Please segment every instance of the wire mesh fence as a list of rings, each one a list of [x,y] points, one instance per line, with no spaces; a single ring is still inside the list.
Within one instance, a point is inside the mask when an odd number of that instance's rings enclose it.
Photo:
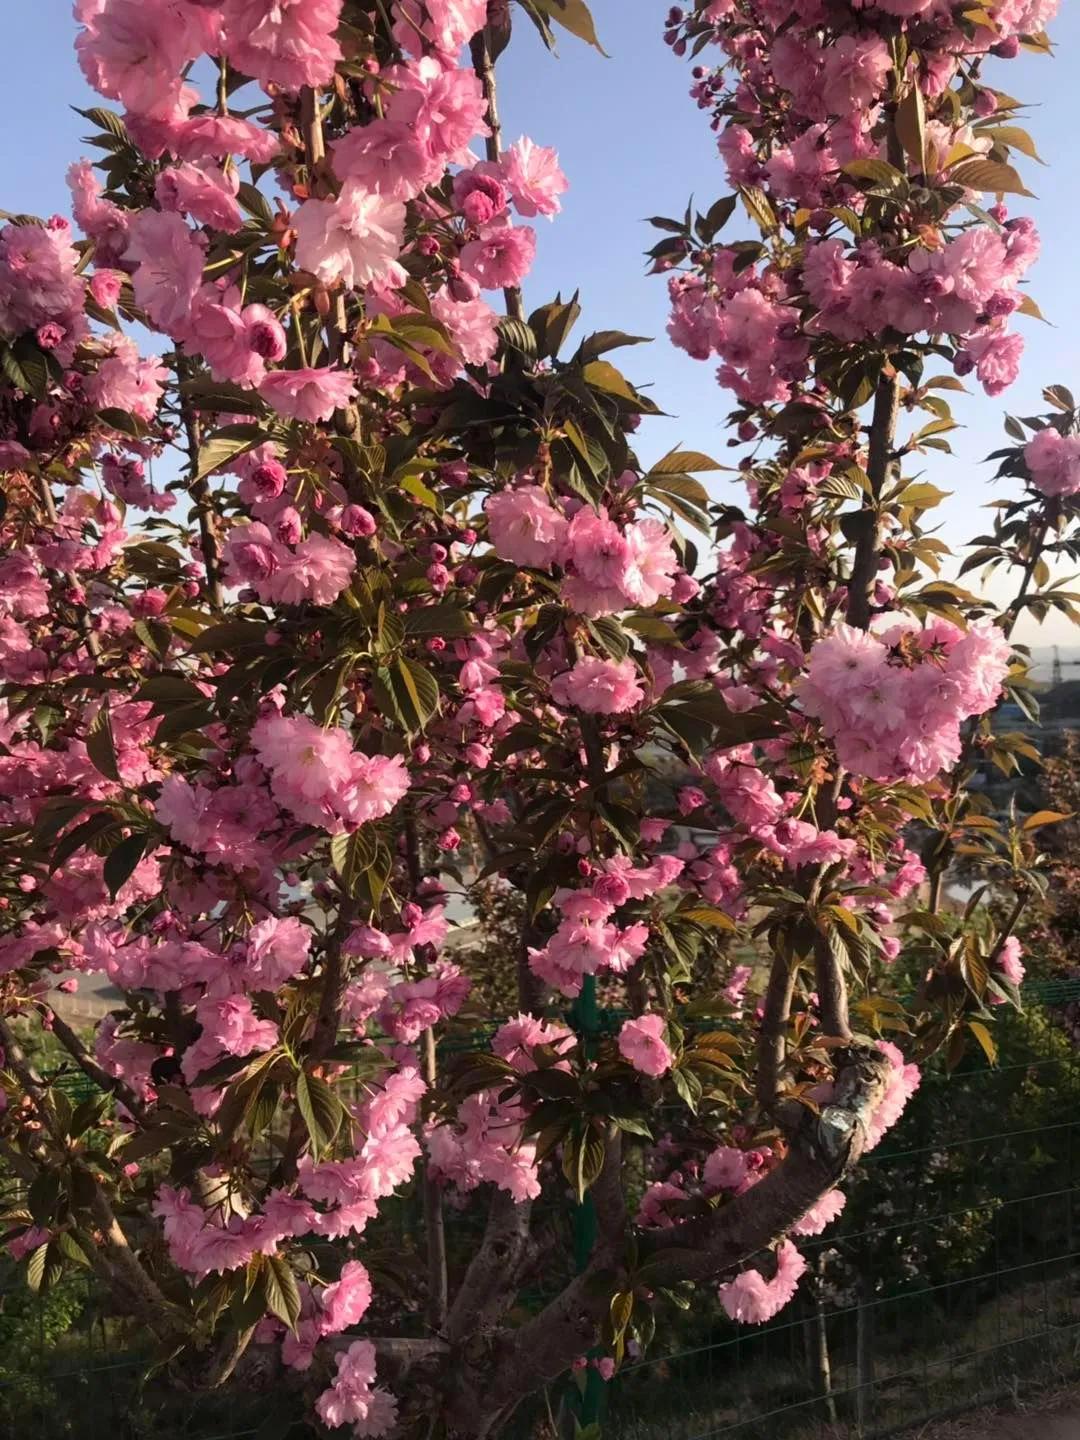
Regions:
[[[628,1360],[602,1397],[603,1440],[882,1440],[911,1426],[1080,1373],[1080,1060],[1071,1020],[1080,1000],[1080,981],[1027,987],[1023,1014],[1008,1013],[997,1027],[998,1065],[971,1056],[953,1073],[931,1068],[902,1119],[849,1185],[845,1213],[819,1238],[799,1242],[809,1266],[795,1302],[765,1327],[737,1327],[728,1322],[712,1293],[697,1293],[684,1311],[663,1300],[660,1333],[670,1343]],[[42,1297],[30,1294],[11,1260],[0,1262],[0,1435],[40,1440],[281,1440],[311,1433],[282,1402],[280,1382],[196,1396],[147,1369],[139,1339],[110,1316],[82,1272]],[[574,1405],[571,1382],[514,1416],[503,1440],[553,1440]],[[404,1241],[415,1222],[406,1203],[395,1220]]]

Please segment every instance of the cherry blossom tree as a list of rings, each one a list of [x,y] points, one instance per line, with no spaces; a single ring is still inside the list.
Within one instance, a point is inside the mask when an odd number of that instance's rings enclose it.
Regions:
[[[578,299],[525,308],[521,286],[568,182],[553,151],[525,136],[507,145],[498,118],[494,65],[522,24],[600,45],[582,0],[77,0],[79,63],[109,107],[86,111],[97,159],[69,171],[74,222],[11,215],[0,233],[0,469],[3,478],[0,963],[0,1156],[25,1189],[3,1232],[38,1290],[75,1265],[92,1268],[116,1313],[136,1319],[179,1384],[274,1383],[330,1431],[494,1437],[524,1398],[584,1363],[606,1376],[649,1341],[674,1291],[711,1292],[734,1320],[760,1324],[791,1300],[805,1266],[798,1245],[838,1216],[845,1177],[901,1114],[928,1056],[992,1048],[992,1007],[1017,1001],[1023,966],[1014,928],[1042,884],[1037,835],[1054,814],[999,823],[969,784],[978,764],[1013,768],[1030,743],[993,726],[1003,692],[1031,707],[1015,620],[1076,607],[1051,562],[1074,555],[1080,445],[1073,397],[1053,387],[1047,416],[1011,421],[999,474],[1014,485],[962,569],[1018,571],[1017,597],[1001,611],[959,584],[926,517],[944,494],[911,470],[948,446],[949,395],[970,375],[995,395],[1015,377],[1037,233],[1002,197],[1027,192],[1012,156],[1034,152],[1011,98],[988,82],[1021,47],[1045,51],[1053,0],[714,1],[668,14],[667,43],[694,56],[693,96],[714,126],[732,194],[661,227],[652,265],[670,277],[673,341],[698,359],[718,358],[746,503],[716,502],[698,478],[728,467],[684,449],[643,467],[632,437],[656,407],[607,357],[638,337],[606,330],[572,342]],[[483,913],[493,893],[518,927],[487,959],[517,991],[516,1015],[485,1012],[456,953],[450,914]],[[413,1284],[382,1283],[384,1241],[405,1195],[422,1207]],[[61,1018],[55,995],[102,974],[121,998],[88,1039]],[[594,1236],[575,1261],[545,1216],[572,1205],[591,1215]],[[955,851],[986,877],[962,915],[942,903]],[[95,1097],[73,1106],[62,1082],[72,1068],[94,1081]],[[622,1018],[610,1035],[594,1024],[597,989]],[[718,239],[740,213],[754,238]]]

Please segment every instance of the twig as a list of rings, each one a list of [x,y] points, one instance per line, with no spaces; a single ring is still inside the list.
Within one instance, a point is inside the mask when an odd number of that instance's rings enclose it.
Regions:
[[[132,1089],[123,1079],[110,1075],[88,1052],[74,1031],[52,1009],[51,1028],[52,1032],[68,1051],[85,1075],[103,1090],[111,1092],[138,1123],[146,1125],[148,1119],[145,1106]]]
[[[497,91],[494,62],[492,58],[490,28],[486,26],[470,41],[470,52],[474,70],[480,81],[487,104],[487,121],[490,132],[485,142],[485,152],[488,162],[499,163],[502,151],[501,141],[502,131],[497,102]],[[520,286],[506,287],[503,292],[508,316],[513,319],[524,320],[524,307]]]
[[[216,513],[208,477],[199,475],[199,457],[201,446],[201,426],[190,399],[181,395],[180,411],[185,431],[191,474],[189,489],[195,504],[200,538],[200,548],[206,573],[208,599],[215,609],[221,609],[223,604],[223,590],[221,576],[220,557],[215,527]],[[188,368],[184,360],[178,357],[178,374],[181,379],[187,374]]]

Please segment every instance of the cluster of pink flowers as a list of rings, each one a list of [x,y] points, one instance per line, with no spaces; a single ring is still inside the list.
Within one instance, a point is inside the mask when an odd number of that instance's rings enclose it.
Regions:
[[[965,187],[951,175],[960,161],[985,155],[994,141],[972,125],[994,114],[998,101],[989,89],[962,98],[950,87],[972,55],[1016,55],[1025,23],[1040,25],[1056,11],[1056,0],[1023,6],[998,6],[984,24],[962,6],[905,0],[853,11],[809,5],[786,11],[766,0],[734,1],[670,20],[666,39],[682,52],[681,26],[710,22],[725,57],[714,71],[698,65],[692,93],[701,108],[710,111],[731,185],[761,196],[753,211],[767,232],[806,216],[810,227],[798,235],[802,269],[764,259],[760,270],[733,246],[706,247],[689,272],[671,277],[671,337],[697,359],[720,356],[719,380],[750,406],[785,400],[808,375],[811,348],[825,334],[848,342],[877,339],[888,329],[908,336],[953,337],[957,373],[975,372],[989,394],[997,394],[1015,379],[1024,342],[1007,324],[1023,300],[1017,286],[1038,252],[1038,237],[1030,220],[1007,221],[1003,206],[988,221],[972,225],[968,213],[947,212],[933,230],[910,215],[911,241],[864,235],[858,223],[866,202],[859,178],[874,176],[873,164],[902,165],[916,184]],[[925,114],[923,153],[906,155],[888,137],[888,104],[897,94],[893,52],[881,20],[896,15],[904,19],[911,58],[900,83],[918,86]],[[852,238],[841,238],[844,215],[851,215]],[[686,257],[665,256],[661,269]]]
[[[69,222],[55,215],[45,225],[9,224],[0,229],[0,335],[11,337],[31,331],[43,349],[53,352],[61,363],[70,364],[77,344],[89,333],[84,313],[86,282],[78,275],[79,255],[74,247]]]
[[[388,815],[407,790],[410,782],[402,756],[369,756],[356,751],[347,732],[339,728],[324,729],[302,716],[271,714],[260,719],[252,729],[251,740],[258,758],[268,772],[275,800],[300,820],[328,829],[352,828]]]
[[[853,773],[881,781],[900,780],[927,781],[955,762],[960,756],[960,725],[965,719],[989,710],[1000,694],[1012,650],[1003,633],[989,621],[975,622],[966,632],[939,618],[921,630],[901,624],[871,634],[841,624],[814,645],[799,691],[802,707],[821,722],[825,732],[834,742],[841,765]]]
[[[317,1399],[316,1408],[321,1420],[331,1429],[349,1424],[356,1439],[385,1435],[394,1428],[397,1420],[397,1403],[389,1391],[375,1385],[376,1359],[374,1346],[368,1341],[356,1341],[337,1357],[335,1382]]]
[[[588,657],[576,662],[571,669],[557,676],[552,682],[551,693],[554,702],[566,708],[575,708],[587,714],[619,714],[635,709],[645,698],[634,662],[629,659],[614,661]]]
[[[466,1194],[487,1181],[506,1191],[519,1203],[540,1194],[536,1141],[522,1138],[522,1125],[528,1113],[519,1101],[502,1097],[501,1087],[472,1095],[459,1107],[454,1123],[434,1126],[426,1137],[431,1171]],[[501,1025],[492,1038],[492,1050],[522,1075],[538,1068],[532,1052],[538,1046],[551,1047],[562,1053],[577,1044],[572,1032],[558,1023],[547,1024],[530,1015],[521,1014]],[[568,1069],[566,1061],[559,1061],[559,1068]]]
[[[132,267],[136,299],[155,324],[205,358],[222,377],[253,387],[286,416],[325,419],[312,400],[299,409],[281,383],[261,384],[266,362],[285,358],[277,321],[259,305],[242,307],[203,282],[204,240],[183,219],[230,233],[242,227],[236,169],[218,164],[228,154],[265,164],[278,149],[274,134],[235,116],[191,115],[199,96],[183,77],[186,66],[205,50],[274,92],[328,84],[342,55],[336,35],[342,0],[290,0],[269,10],[257,0],[228,0],[220,6],[178,8],[166,0],[139,5],[130,0],[84,1],[76,10],[85,27],[78,41],[80,62],[91,85],[126,106],[129,131],[148,155],[172,154],[176,161],[161,171],[157,185],[158,209],[131,216],[105,199],[85,164],[70,174],[81,224],[103,248],[98,260]],[[511,202],[522,216],[554,216],[567,185],[554,153],[523,136],[497,163],[476,163],[467,146],[487,132],[482,86],[472,71],[457,64],[461,46],[485,21],[481,5],[456,1],[429,6],[400,5],[397,29],[407,58],[380,75],[380,114],[333,143],[330,157],[341,187],[332,198],[309,194],[291,218],[297,264],[323,284],[366,291],[372,301],[408,281],[399,259],[408,246],[406,206],[442,179],[449,165],[465,166],[453,185],[464,223],[442,305],[448,313],[460,305],[470,312],[468,327],[476,328],[477,289],[519,284],[532,262],[536,236],[529,227],[511,225],[506,210]],[[311,371],[310,387],[333,380],[333,370]],[[454,334],[452,313],[439,315]],[[327,393],[325,406],[345,403]]]
[[[98,1027],[93,1053],[120,1093],[115,1133],[136,1132],[170,1092],[216,1149],[197,1187],[158,1189],[155,1212],[180,1279],[253,1275],[270,1256],[295,1269],[300,1315],[259,1326],[297,1370],[369,1313],[372,1277],[357,1256],[386,1199],[424,1170],[458,1201],[489,1184],[522,1203],[544,1193],[547,1158],[533,1096],[606,1082],[642,1103],[694,1072],[675,997],[654,970],[752,913],[786,870],[841,865],[853,918],[895,958],[891,907],[926,877],[901,840],[868,854],[844,795],[828,827],[803,805],[822,730],[854,776],[921,782],[955,758],[960,724],[999,695],[1010,648],[994,627],[889,624],[869,636],[839,625],[804,655],[800,620],[785,604],[784,540],[797,531],[826,615],[836,614],[834,530],[818,504],[861,457],[832,424],[822,356],[926,333],[993,389],[1009,374],[1019,341],[1006,327],[1039,242],[1028,221],[955,222],[875,233],[857,161],[881,161],[893,56],[873,29],[881,13],[912,22],[909,74],[927,105],[925,173],[908,165],[913,191],[947,182],[954,146],[986,147],[937,103],[959,56],[948,0],[883,0],[847,11],[808,0],[714,0],[738,83],[704,77],[730,176],[765,223],[761,248],[693,243],[672,286],[672,336],[695,356],[714,357],[742,404],[738,440],[778,433],[751,411],[796,399],[833,429],[828,441],[746,471],[751,500],[784,526],[761,526],[721,509],[713,575],[701,585],[676,530],[647,513],[664,491],[627,450],[632,406],[605,407],[605,424],[631,468],[599,481],[566,470],[561,443],[508,458],[497,426],[476,450],[453,416],[495,398],[514,370],[495,358],[511,335],[483,294],[520,285],[534,259],[537,218],[557,215],[566,184],[555,153],[525,138],[483,162],[469,148],[488,133],[488,99],[461,50],[490,18],[486,0],[395,0],[374,19],[370,48],[343,0],[76,0],[84,75],[126,113],[109,121],[107,191],[85,161],[68,173],[81,246],[64,220],[0,229],[0,341],[11,342],[0,453],[6,498],[0,578],[0,664],[12,693],[0,708],[0,822],[29,856],[1,898],[0,966],[12,1004],[43,1013],[60,972],[103,975],[132,1002]],[[634,1014],[595,1056],[566,1026],[522,1013],[497,1029],[475,1090],[428,1094],[415,1048],[467,1013],[468,963],[444,952],[456,906],[485,894],[473,841],[506,893],[533,867],[542,886],[524,957],[551,1013],[595,976],[633,996]],[[785,1162],[733,1125],[731,1146],[690,1149],[644,1197],[641,1224],[674,1225],[690,1205],[729,1203]],[[375,1384],[375,1348],[356,1340],[316,1405],[323,1424],[378,1436],[396,1424],[395,1401]],[[790,1300],[806,1262],[787,1239],[774,1262],[731,1279],[719,1292],[730,1316],[758,1324]],[[1052,429],[1026,447],[1032,483],[1049,496],[1080,490],[1078,442]],[[258,1124],[231,1104],[258,1080],[290,1119],[289,1160],[268,1181]],[[714,997],[742,1036],[757,1024],[751,968],[717,945]],[[870,1142],[898,1119],[920,1075],[884,1044],[891,1074]],[[819,1234],[845,1206],[833,1190],[791,1229],[794,1238]],[[1007,0],[994,11],[1001,35],[1034,19],[1045,0]],[[1020,948],[1007,939],[994,961],[1002,994],[1024,977]],[[191,484],[196,507],[128,536],[124,511],[166,516]],[[198,99],[203,56],[224,62],[217,110]],[[121,325],[133,318],[169,341],[144,358]],[[152,1193],[135,1165],[106,1180],[123,1199]],[[311,1119],[324,1099],[339,1127],[324,1146]],[[563,385],[567,367],[540,361],[529,383]],[[672,781],[647,750],[695,763]],[[162,460],[171,446],[191,450],[188,479]],[[336,1260],[313,1271],[300,1254],[331,1243]],[[12,379],[20,353],[40,362],[31,379]],[[670,494],[704,499],[669,467]],[[49,1239],[35,1226],[15,1248]]]
[[[621,1055],[640,1073],[653,1077],[660,1077],[672,1067],[673,1054],[665,1039],[666,1023],[663,1015],[651,1013],[624,1022],[618,1037],[618,1047]]]
[[[1025,447],[1024,456],[1034,487],[1048,498],[1068,497],[1080,493],[1080,436],[1062,434],[1051,425],[1040,431]]]
[[[250,588],[263,603],[330,605],[348,585],[356,566],[355,553],[339,540],[314,532],[299,540],[299,517],[287,511],[277,516],[275,536],[266,525],[258,521],[235,526],[230,532],[223,555],[227,578]],[[296,536],[296,544],[284,543],[279,535]]]
[[[486,504],[489,538],[498,556],[514,564],[545,569],[557,566],[563,570],[562,593],[565,603],[581,613],[594,618],[631,608],[649,606],[677,591],[678,564],[668,529],[658,520],[644,519],[621,526],[604,511],[569,500],[556,507],[542,486],[525,484],[493,494]]]
[[[684,861],[673,856],[659,856],[646,867],[636,867],[628,857],[618,855],[602,863],[590,890],[558,890],[553,901],[561,913],[561,922],[546,947],[529,949],[529,961],[534,973],[568,997],[579,995],[584,977],[606,971],[625,975],[643,955],[649,936],[649,926],[638,921],[622,928],[613,921],[616,909],[630,899],[644,899],[674,882],[684,870]]]

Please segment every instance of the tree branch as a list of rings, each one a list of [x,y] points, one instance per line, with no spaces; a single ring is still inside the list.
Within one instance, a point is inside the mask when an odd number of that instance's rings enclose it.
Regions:
[[[863,1152],[868,1122],[885,1091],[889,1064],[875,1048],[853,1047],[842,1053],[833,1097],[815,1117],[806,1110],[787,1157],[761,1182],[720,1209],[665,1230],[645,1232],[638,1236],[640,1258],[648,1263],[648,1286],[715,1279],[776,1241],[850,1171]],[[488,1437],[498,1417],[519,1399],[560,1374],[594,1342],[597,1328],[607,1314],[612,1294],[635,1283],[618,1253],[606,1242],[602,1233],[589,1266],[532,1320],[504,1338],[494,1354],[484,1353],[482,1375],[467,1368],[447,1416],[464,1434]]]
[[[339,902],[338,915],[332,932],[327,939],[319,1009],[305,1058],[306,1067],[315,1066],[323,1061],[335,1042],[339,1030],[341,1002],[348,976],[343,957],[343,947],[356,914],[356,902],[350,896],[342,896]],[[293,1117],[281,1164],[282,1175],[287,1181],[295,1178],[297,1163],[307,1135],[306,1126],[298,1108]]]
[[[847,987],[840,958],[831,944],[827,935],[819,933],[814,943],[815,979],[818,1001],[818,1009],[823,1032],[826,1036],[850,1041],[852,1034],[850,1026]]]
[[[467,1269],[450,1308],[445,1327],[446,1338],[452,1345],[461,1345],[473,1336],[484,1333],[505,1314],[517,1293],[519,1272],[529,1256],[532,1202],[517,1203],[508,1192],[496,1189],[493,1194],[483,1238]]]
[[[3,1047],[6,1062],[33,1103],[43,1126],[60,1153],[62,1163],[69,1166],[89,1195],[85,1208],[100,1231],[109,1262],[109,1276],[114,1287],[126,1292],[136,1311],[157,1337],[164,1338],[186,1332],[174,1308],[138,1261],[98,1180],[72,1151],[70,1139],[59,1126],[45,1086],[7,1022],[0,1018],[0,1043]],[[45,1161],[55,1168],[55,1162]]]
[[[55,1011],[51,1010],[51,1031],[77,1063],[85,1075],[104,1091],[112,1093],[137,1122],[144,1125],[148,1122],[148,1117],[145,1106],[132,1089],[123,1079],[110,1075],[88,1052],[77,1035]]]
[[[786,1055],[786,1035],[796,981],[796,963],[789,957],[778,954],[774,956],[763,1006],[763,1014],[759,1030],[756,1090],[758,1102],[764,1110],[770,1111],[775,1104],[778,1096],[780,1078]]]
[[[854,518],[859,522],[851,573],[848,584],[847,623],[864,630],[869,627],[879,562],[880,528],[877,506],[883,492],[894,457],[893,451],[899,408],[899,375],[890,369],[878,382],[869,434],[868,476],[871,484],[871,501]]]
[[[201,440],[201,426],[189,399],[181,397],[180,409],[186,437],[191,474],[189,489],[195,504],[200,540],[200,549],[206,574],[208,599],[215,610],[221,610],[223,603],[223,589],[221,575],[220,556],[216,531],[216,513],[208,477],[198,475]],[[177,358],[178,373],[182,379],[189,368],[182,357]]]
[[[474,36],[470,44],[470,52],[474,70],[481,84],[487,104],[487,121],[490,133],[485,142],[486,159],[492,163],[499,163],[502,151],[501,141],[502,131],[498,109],[495,70],[491,46],[492,30],[491,21],[495,5],[489,0],[488,15],[488,24]],[[521,289],[515,286],[505,288],[503,292],[508,316],[513,319],[524,320],[524,309]]]

